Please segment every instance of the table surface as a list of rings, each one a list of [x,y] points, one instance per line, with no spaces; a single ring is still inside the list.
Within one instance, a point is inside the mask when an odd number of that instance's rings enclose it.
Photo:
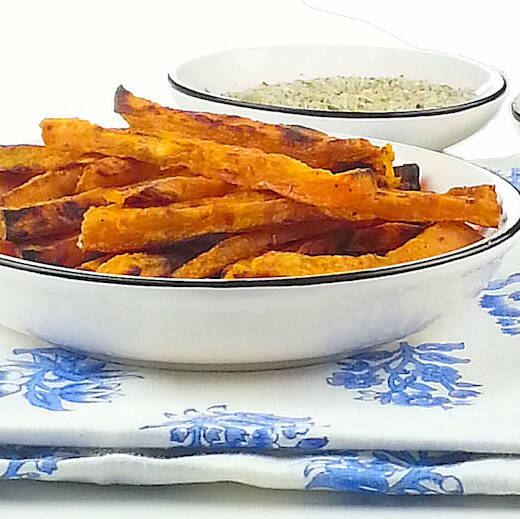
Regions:
[[[0,100],[0,144],[33,141],[39,137],[38,122],[45,116],[79,116],[107,125],[118,125],[118,119],[112,112],[112,97],[116,86],[121,83],[136,93],[166,104],[172,103],[165,73],[179,61],[204,52],[237,46],[288,43],[365,43],[400,46],[404,40],[415,46],[464,55],[495,65],[507,74],[509,90],[505,105],[497,117],[477,134],[446,151],[469,159],[519,154],[519,137],[515,130],[509,106],[514,95],[520,91],[520,70],[512,37],[516,30],[516,18],[506,0],[494,0],[495,9],[475,9],[468,18],[467,3],[437,0],[435,12],[424,13],[424,3],[413,0],[402,0],[347,3],[343,0],[305,0],[265,0],[261,3],[239,0],[193,0],[186,2],[92,0],[86,3],[56,1],[19,0],[3,8],[1,33],[3,76]],[[437,517],[519,517],[520,497],[408,497],[404,498],[355,495],[327,492],[297,492],[260,490],[234,484],[192,485],[172,487],[98,487],[90,485],[9,481],[0,483],[0,513],[7,517],[34,515],[39,518],[84,517],[140,517],[151,512],[157,518],[188,514],[192,517],[265,517],[269,512],[286,517],[327,517],[338,513],[352,518]],[[336,16],[312,9],[312,5],[352,17]],[[384,30],[377,29],[361,20],[367,20]]]

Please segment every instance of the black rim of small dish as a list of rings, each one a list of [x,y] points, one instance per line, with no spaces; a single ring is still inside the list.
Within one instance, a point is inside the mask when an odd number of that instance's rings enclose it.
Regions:
[[[246,108],[265,111],[277,112],[319,117],[350,118],[366,119],[377,118],[406,118],[450,114],[466,110],[480,106],[495,100],[502,96],[507,91],[507,82],[504,75],[500,74],[503,83],[501,87],[496,91],[482,98],[478,98],[472,101],[465,103],[441,108],[409,111],[385,112],[356,112],[334,111],[303,109],[259,104],[246,102],[215,95],[208,92],[204,92],[187,87],[174,79],[168,73],[168,80],[173,88],[187,95],[209,101]]]
[[[513,116],[516,120],[520,122],[520,95],[518,95],[513,101],[511,105],[511,108]]]
[[[128,286],[159,287],[170,288],[174,287],[195,288],[228,288],[287,287],[317,285],[359,280],[372,279],[417,271],[470,257],[495,247],[510,239],[520,231],[520,216],[511,227],[501,234],[488,239],[484,239],[476,244],[466,248],[432,258],[376,269],[346,273],[299,277],[289,277],[241,279],[236,280],[206,279],[199,280],[164,278],[147,278],[131,276],[121,276],[84,271],[33,262],[0,254],[0,266],[3,266],[39,274],[82,281],[88,281]],[[514,189],[507,181],[495,173],[488,170],[490,174],[497,176],[500,180]],[[520,191],[518,195],[520,201]]]

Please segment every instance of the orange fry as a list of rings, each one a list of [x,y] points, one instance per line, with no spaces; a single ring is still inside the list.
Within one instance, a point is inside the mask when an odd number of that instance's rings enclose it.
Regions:
[[[34,145],[16,145],[14,146],[0,146],[0,171],[7,171],[20,174],[28,173],[33,176],[51,170],[67,168],[79,163],[87,163],[94,159],[94,157],[83,156],[83,152],[73,151],[52,150],[46,147]]]
[[[74,194],[77,182],[85,166],[78,164],[68,169],[62,170],[54,170],[34,177],[18,187],[9,192],[0,198],[0,206],[11,209],[16,209],[55,199]]]
[[[319,255],[339,254],[342,253],[352,234],[353,229],[342,229],[340,230],[335,230],[304,240],[296,242],[288,247],[283,248],[283,252],[297,252],[302,254],[314,256]]]
[[[85,262],[76,267],[77,269],[82,270],[94,272],[96,272],[99,267],[113,256],[114,255],[104,255],[102,256]]]
[[[262,195],[255,200],[249,195],[244,199],[236,198],[233,194],[222,198],[206,199],[200,205],[189,207],[177,204],[158,207],[142,208],[95,207],[90,209],[85,213],[81,227],[81,245],[84,249],[105,252],[122,252],[146,249],[188,238],[212,233],[239,232],[266,225],[322,220],[327,219],[314,208],[283,199],[275,199],[268,195]]]
[[[222,144],[259,149],[267,153],[277,153],[286,155],[304,162],[314,168],[328,169],[336,172],[359,167],[371,167],[377,175],[384,176],[391,186],[399,185],[392,170],[393,152],[389,145],[382,148],[372,145],[367,139],[336,139],[318,131],[298,126],[277,125],[264,123],[241,117],[208,113],[200,113],[171,109],[135,96],[121,86],[116,90],[114,108],[128,123],[131,131],[159,137],[171,135],[175,138],[180,136],[213,141]]]
[[[400,247],[382,256],[371,254],[359,256],[307,256],[299,253],[281,252],[269,252],[256,258],[240,261],[231,266],[226,273],[225,279],[268,277],[299,276],[308,276],[346,272],[384,267],[401,263],[409,262],[444,254],[469,245],[483,238],[477,231],[463,224],[455,223],[438,223],[428,228],[416,237],[411,239]]]
[[[33,172],[29,171],[24,172],[2,171],[0,169],[0,197],[8,193],[12,190],[16,188],[35,176]]]
[[[5,240],[0,240],[0,254],[16,257],[20,258],[20,254],[18,249],[17,246],[10,242]]]
[[[76,192],[79,193],[100,187],[116,187],[174,175],[177,172],[170,170],[162,170],[155,165],[137,161],[132,159],[124,159],[116,157],[104,157],[86,166],[76,186]]]
[[[236,190],[235,187],[222,181],[218,180],[207,179],[203,177],[185,177],[179,176],[149,181],[136,185],[107,191],[104,196],[107,201],[123,207],[144,207],[166,205],[173,203],[182,201],[195,200],[208,197],[215,197],[224,195]]]
[[[345,228],[345,224],[340,222],[314,222],[310,223],[255,230],[231,237],[221,241],[208,251],[196,257],[173,272],[172,277],[181,278],[203,278],[210,277],[218,273],[228,266],[241,259],[258,255],[268,250],[275,249],[286,243],[307,238],[332,229]]]
[[[48,146],[86,152],[95,150],[99,152],[155,163],[161,167],[183,166],[208,178],[222,180],[248,189],[261,190],[271,190],[300,202],[327,207],[347,207],[363,195],[374,194],[377,186],[373,177],[369,172],[362,170],[335,175],[329,171],[321,169],[314,169],[305,164],[294,159],[280,154],[268,154],[254,148],[239,148],[196,139],[184,139],[170,140],[132,134],[119,130],[106,130],[83,120],[47,119],[42,122],[43,138]]]
[[[168,140],[131,134],[120,130],[106,130],[81,120],[46,119],[42,124],[44,140],[48,145],[85,152],[99,152],[121,156],[130,156],[136,159],[153,162],[159,165],[184,166],[208,178],[218,179],[249,189],[267,189],[297,201],[320,207],[330,217],[349,220],[368,220],[378,218],[389,221],[429,222],[434,221],[464,221],[485,226],[497,226],[500,218],[500,208],[497,202],[475,196],[458,196],[417,191],[403,191],[395,189],[377,189],[373,176],[363,170],[335,175],[326,170],[314,169],[287,156],[265,153],[255,148],[238,148],[195,139]]]
[[[412,224],[396,222],[385,223],[371,227],[361,228],[353,230],[350,241],[346,245],[346,249],[345,253],[351,255],[357,255],[370,253],[379,254],[384,254],[391,250],[399,247],[412,238],[418,235],[424,228],[423,226]]]
[[[28,260],[68,267],[75,267],[93,258],[96,255],[88,251],[83,251],[77,246],[78,234],[76,233],[68,236],[55,238],[48,238],[41,240],[37,243],[23,244],[18,245],[22,258]]]
[[[360,219],[367,220],[376,218],[392,222],[400,221],[424,223],[433,222],[447,222],[452,221],[467,222],[486,227],[497,227],[500,221],[501,211],[493,186],[478,186],[469,191],[456,191],[444,194],[420,191],[403,191],[392,189],[380,189],[374,196],[364,198],[359,207],[354,207],[342,209],[326,207],[322,210],[332,218],[352,220]]]
[[[160,254],[138,253],[128,254],[116,255],[100,265],[95,272],[110,274],[138,276],[145,277],[168,277],[172,269],[170,258],[166,255]]]
[[[61,198],[18,209],[0,209],[0,239],[5,239],[16,242],[33,240],[42,237],[79,231],[83,214],[91,206],[107,204],[103,196],[103,187],[80,194]]]

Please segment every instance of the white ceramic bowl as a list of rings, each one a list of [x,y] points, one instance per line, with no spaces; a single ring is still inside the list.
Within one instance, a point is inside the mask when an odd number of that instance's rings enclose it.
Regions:
[[[202,56],[183,63],[168,75],[178,107],[188,110],[232,114],[272,123],[294,124],[314,128],[332,134],[340,133],[375,137],[440,150],[469,136],[486,124],[497,112],[504,98],[506,80],[497,70],[465,58],[410,48],[391,48],[360,46],[293,45],[288,46],[235,49]],[[476,91],[476,98],[470,102],[441,109],[386,113],[333,112],[329,111],[295,109],[254,104],[224,97],[222,93],[255,87],[263,81],[270,83],[341,75],[394,77],[402,74],[409,79],[424,79],[457,87],[468,87]]]
[[[0,255],[0,324],[58,345],[84,350],[96,355],[107,355],[140,361],[172,363],[186,367],[224,367],[253,369],[265,366],[294,365],[342,355],[369,346],[404,337],[421,329],[441,315],[455,311],[476,295],[487,283],[520,229],[520,192],[495,174],[457,158],[405,145],[395,145],[396,163],[417,162],[420,166],[424,183],[433,190],[443,191],[456,185],[495,184],[502,205],[504,217],[499,229],[492,232],[486,240],[452,253],[421,261],[368,271],[302,278],[279,278],[251,280],[191,280],[157,279],[97,274],[41,264]]]
[[[513,117],[515,120],[515,125],[518,132],[520,133],[520,93],[513,101],[511,107]]]

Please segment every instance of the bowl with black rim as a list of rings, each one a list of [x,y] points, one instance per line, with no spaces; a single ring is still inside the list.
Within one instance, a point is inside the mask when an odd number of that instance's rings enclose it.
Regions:
[[[519,132],[520,132],[520,93],[513,101],[511,105],[512,115],[516,122],[516,127]]]
[[[466,138],[481,128],[496,114],[504,100],[507,84],[504,75],[493,67],[481,64],[468,58],[412,48],[390,48],[365,46],[311,45],[291,45],[233,49],[205,55],[184,62],[167,74],[175,101],[181,109],[243,116],[266,122],[305,126],[326,132],[368,136],[412,144],[436,150],[441,150]],[[428,109],[418,108],[413,110],[388,112],[354,112],[310,109],[252,103],[229,97],[228,92],[238,92],[256,87],[264,82],[269,84],[338,76],[367,77],[402,77],[412,80],[426,80],[436,84],[448,85],[454,88],[470,88],[475,94],[468,100],[459,104]]]
[[[345,356],[361,349],[405,337],[424,328],[442,316],[453,315],[469,305],[494,275],[503,257],[520,235],[520,192],[505,180],[492,172],[452,156],[411,146],[393,143],[397,164],[414,163],[419,165],[423,187],[441,193],[453,187],[494,184],[502,210],[499,228],[487,230],[481,240],[467,247],[434,257],[370,270],[316,276],[245,279],[185,279],[120,276],[71,269],[0,255],[0,324],[52,344],[84,351],[96,356],[108,356],[140,363],[153,363],[185,369],[251,370],[302,365]]]

